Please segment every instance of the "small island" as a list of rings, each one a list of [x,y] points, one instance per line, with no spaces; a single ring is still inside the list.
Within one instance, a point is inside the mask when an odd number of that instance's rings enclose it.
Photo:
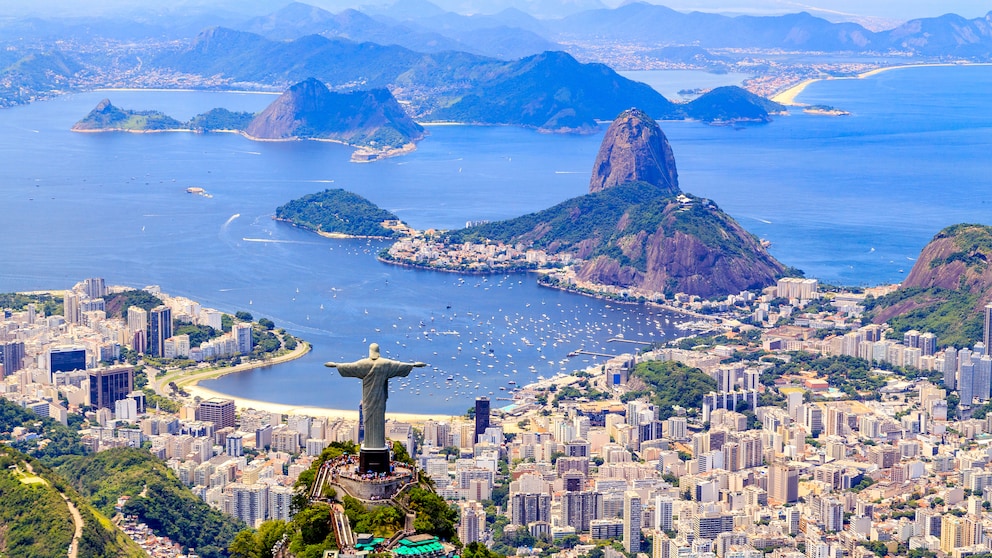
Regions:
[[[274,218],[317,233],[326,237],[350,237],[395,239],[410,235],[414,232],[394,214],[377,206],[362,196],[340,189],[329,189],[322,192],[307,195],[277,208]]]

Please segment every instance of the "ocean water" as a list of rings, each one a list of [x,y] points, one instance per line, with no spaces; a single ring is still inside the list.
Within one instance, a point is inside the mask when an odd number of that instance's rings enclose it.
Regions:
[[[680,335],[677,318],[644,306],[623,306],[537,287],[529,275],[470,277],[398,268],[375,260],[381,242],[324,239],[270,219],[276,206],[305,194],[334,186],[352,190],[393,211],[416,228],[460,228],[467,220],[502,219],[538,210],[587,191],[590,170],[602,135],[561,136],[508,127],[435,126],[413,154],[368,164],[351,164],[347,147],[320,142],[256,143],[233,134],[76,134],[68,129],[104,96],[124,108],[160,110],[181,119],[217,106],[258,111],[273,100],[269,95],[195,92],[91,92],[0,111],[0,262],[0,291],[64,288],[87,276],[104,276],[111,284],[159,285],[170,294],[187,296],[228,312],[246,310],[315,343],[313,353],[293,363],[220,378],[204,385],[231,394],[292,404],[355,408],[359,397],[357,382],[342,380],[322,362],[361,359],[371,341],[379,342],[388,357],[431,364],[406,382],[392,385],[391,410],[413,412],[463,412],[477,395],[505,396],[514,384],[596,363],[596,357],[565,358],[576,348],[613,355],[631,346],[607,341],[621,332],[627,340],[656,340]],[[735,129],[688,122],[661,122],[675,152],[682,189],[714,200],[753,233],[770,241],[774,256],[828,283],[859,285],[900,282],[920,250],[942,227],[959,222],[988,223],[992,191],[988,162],[992,117],[983,106],[992,89],[992,67],[896,69],[864,80],[839,80],[814,83],[798,98],[801,102],[836,106],[853,113],[845,118],[792,114],[764,126]],[[185,194],[188,185],[204,187],[213,198]]]

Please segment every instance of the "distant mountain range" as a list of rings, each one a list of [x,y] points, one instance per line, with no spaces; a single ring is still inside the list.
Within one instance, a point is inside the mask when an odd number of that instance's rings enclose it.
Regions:
[[[428,53],[452,48],[508,59],[555,49],[558,43],[580,41],[639,43],[647,45],[778,49],[793,51],[899,53],[921,56],[949,56],[967,58],[986,58],[992,55],[992,14],[970,20],[954,14],[911,20],[895,28],[876,32],[852,22],[832,22],[805,12],[774,16],[729,16],[713,13],[676,11],[665,6],[634,1],[608,9],[597,1],[569,3],[574,7],[584,6],[589,9],[569,11],[569,15],[538,19],[526,4],[501,11],[481,9],[465,10],[479,15],[467,16],[445,11],[425,0],[413,0],[386,7],[363,7],[361,12],[351,9],[336,14],[297,2],[262,18],[251,20],[235,28],[259,33],[271,38],[295,39],[309,33],[403,46]]]
[[[216,28],[202,33],[188,49],[163,55],[150,63],[168,69],[207,76],[220,75],[239,82],[278,83],[314,77],[339,89],[392,87],[398,96],[411,101],[415,116],[420,120],[519,125],[551,131],[590,131],[601,120],[610,120],[622,110],[636,104],[653,117],[669,119],[693,118],[708,122],[723,121],[768,121],[768,113],[783,108],[736,87],[722,88],[687,105],[675,105],[648,85],[625,78],[603,64],[582,64],[565,52],[548,52],[509,62],[458,52],[421,54],[399,46],[384,46],[313,35],[290,41],[273,41],[252,33]]]

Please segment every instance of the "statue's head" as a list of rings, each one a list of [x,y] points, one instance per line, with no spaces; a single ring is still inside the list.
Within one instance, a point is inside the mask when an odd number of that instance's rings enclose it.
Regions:
[[[369,347],[369,358],[374,360],[379,358],[380,354],[379,345],[376,343],[371,343]]]

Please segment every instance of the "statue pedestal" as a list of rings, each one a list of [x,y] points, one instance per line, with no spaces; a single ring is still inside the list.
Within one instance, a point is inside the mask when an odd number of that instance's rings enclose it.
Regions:
[[[359,464],[358,473],[363,474],[368,472],[379,473],[388,473],[390,470],[390,456],[388,448],[373,449],[369,449],[362,447],[359,454]]]

